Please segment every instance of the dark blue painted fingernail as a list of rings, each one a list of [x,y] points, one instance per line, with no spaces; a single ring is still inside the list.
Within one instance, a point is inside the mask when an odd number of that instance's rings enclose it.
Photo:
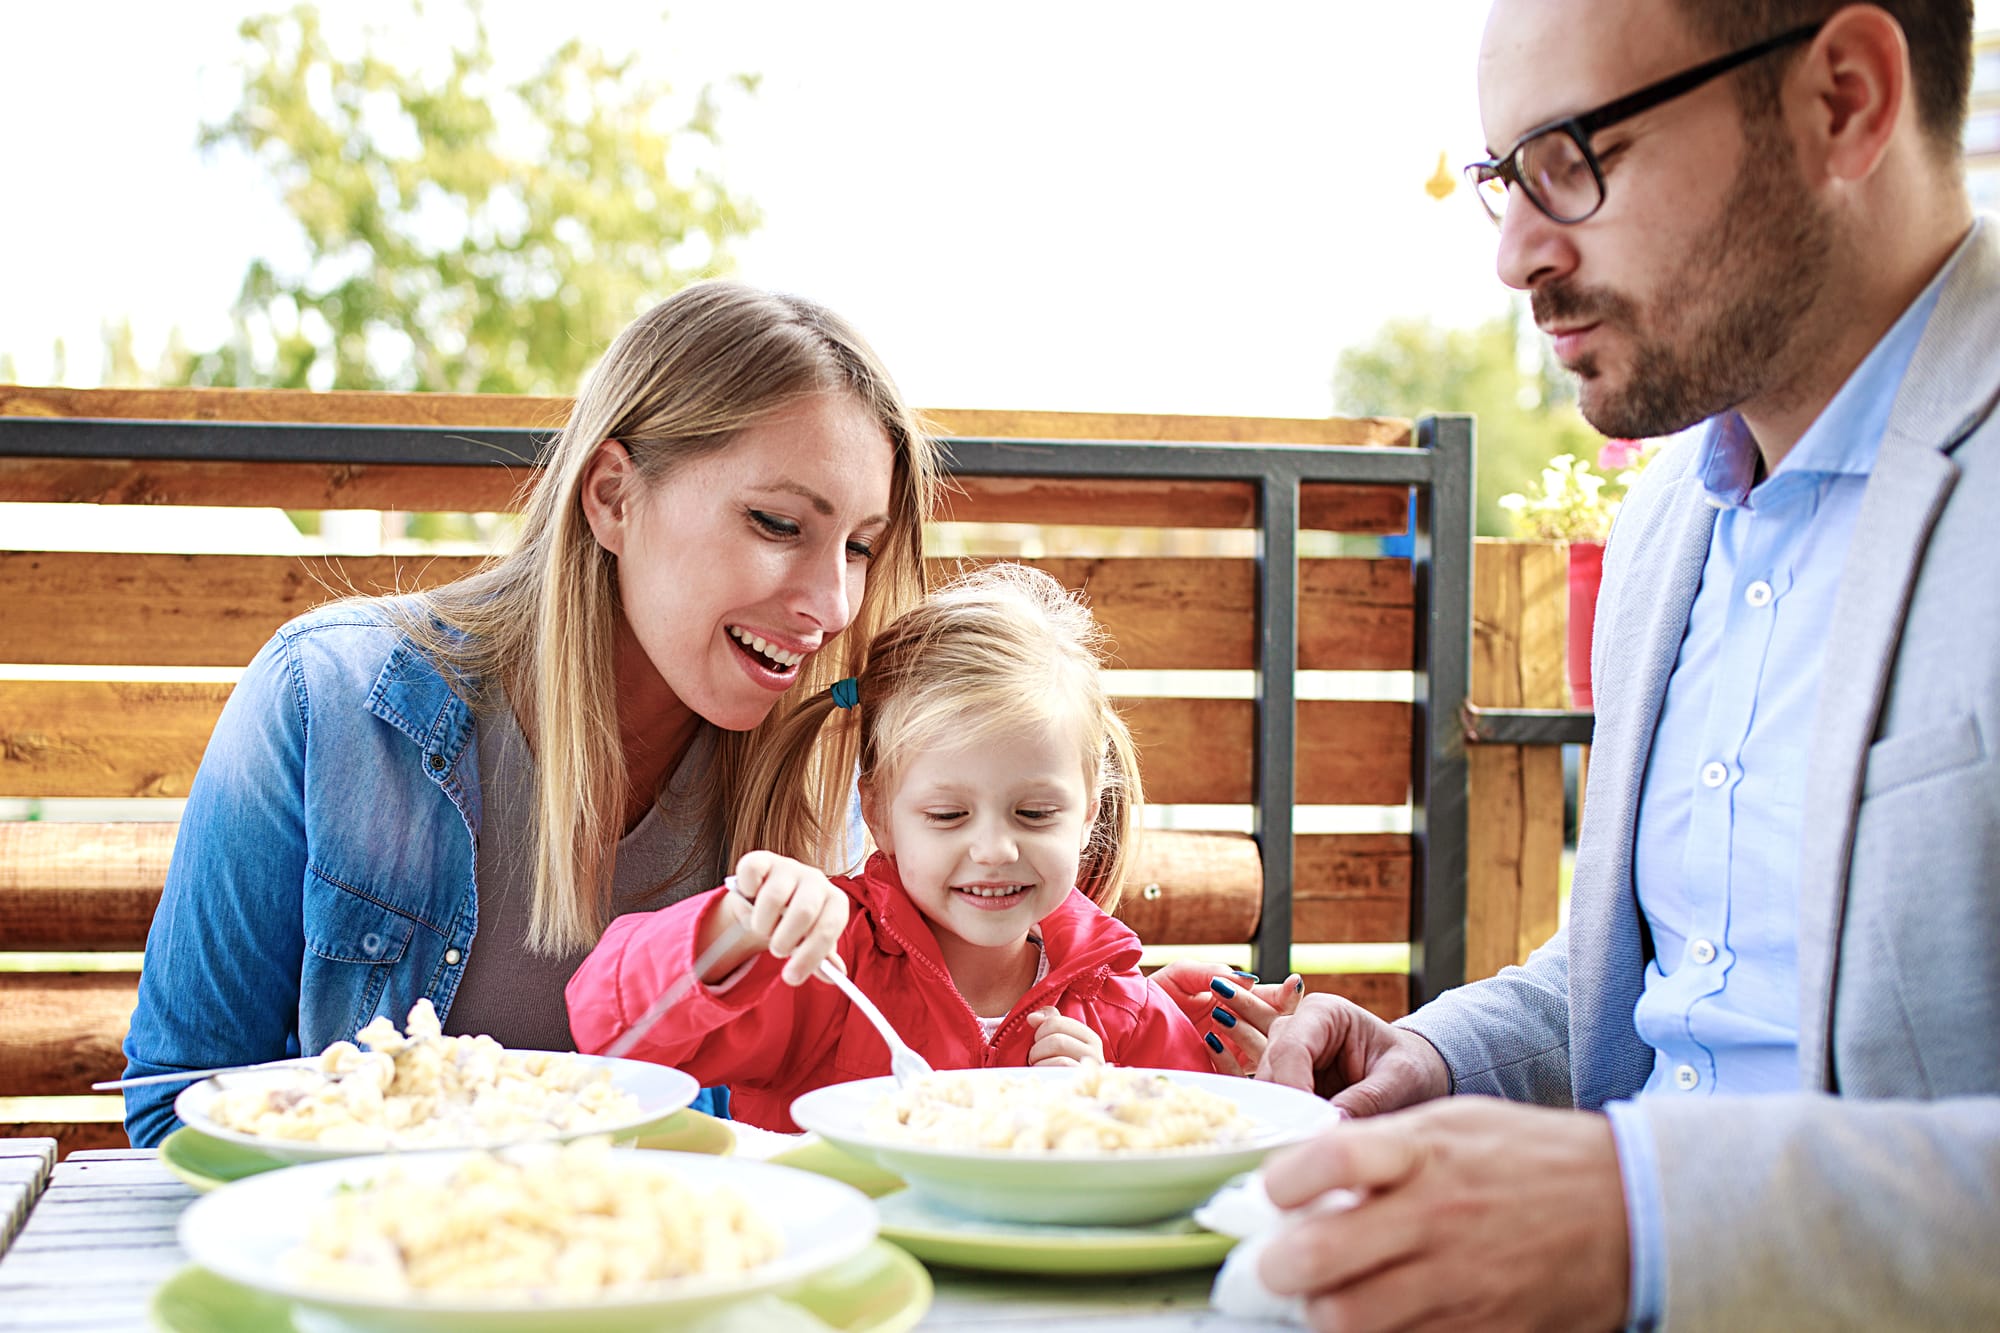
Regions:
[[[1227,982],[1219,978],[1214,978],[1210,984],[1212,989],[1223,998],[1235,998],[1237,990]]]
[[[1206,1043],[1215,1053],[1221,1053],[1224,1048],[1222,1043],[1218,1037],[1213,1033],[1208,1033],[1203,1035]]]
[[[1255,973],[1235,968],[1229,969],[1236,975],[1247,980],[1253,984],[1259,981],[1259,977]]]
[[[1306,989],[1302,978],[1295,983],[1295,988],[1301,993]]]
[[[1221,1008],[1217,1007],[1212,1010],[1212,1017],[1225,1027],[1232,1028],[1237,1025],[1238,1020],[1236,1016]]]

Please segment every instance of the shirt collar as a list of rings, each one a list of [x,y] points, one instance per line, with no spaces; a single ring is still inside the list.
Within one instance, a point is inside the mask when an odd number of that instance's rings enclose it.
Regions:
[[[1783,460],[1774,474],[1801,473],[1868,475],[1871,471],[1898,392],[1947,280],[1967,249],[1964,241],[1864,359]],[[1695,467],[1709,504],[1722,510],[1743,505],[1750,495],[1757,467],[1757,444],[1739,414],[1732,410],[1713,418]]]

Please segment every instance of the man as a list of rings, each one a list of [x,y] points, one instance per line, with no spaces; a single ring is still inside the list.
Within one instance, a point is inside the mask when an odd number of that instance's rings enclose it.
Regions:
[[[2000,224],[1973,220],[1958,159],[1970,68],[1970,0],[1753,0],[1496,0],[1481,48],[1480,111],[1495,160],[1471,168],[1500,227],[1499,265],[1579,380],[1583,414],[1608,436],[1660,436],[1708,420],[1651,464],[1612,535],[1597,621],[1593,765],[1568,926],[1521,967],[1450,993],[1394,1026],[1322,996],[1276,1026],[1259,1075],[1328,1093],[1359,1119],[1269,1164],[1272,1198],[1295,1208],[1334,1188],[1362,1191],[1358,1206],[1305,1213],[1259,1268],[1275,1291],[1305,1294],[1318,1327],[2000,1327],[2000,595]]]

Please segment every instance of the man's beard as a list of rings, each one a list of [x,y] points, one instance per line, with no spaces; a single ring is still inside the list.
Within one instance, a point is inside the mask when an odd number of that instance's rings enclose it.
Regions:
[[[1803,332],[1801,325],[1825,291],[1834,225],[1798,175],[1794,153],[1775,118],[1762,124],[1754,118],[1746,133],[1746,156],[1716,221],[1694,242],[1684,260],[1653,288],[1658,295],[1648,312],[1626,295],[1555,284],[1535,290],[1531,305],[1538,324],[1595,322],[1625,331],[1633,340],[1630,374],[1622,387],[1608,383],[1594,354],[1578,362],[1580,412],[1593,427],[1608,437],[1641,439],[1666,435],[1771,391],[1790,370],[1787,352]]]

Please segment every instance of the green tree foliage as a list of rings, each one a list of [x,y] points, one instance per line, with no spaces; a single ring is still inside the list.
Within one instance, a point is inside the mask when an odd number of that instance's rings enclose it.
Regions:
[[[411,24],[396,47],[401,65],[384,56],[385,36],[371,31],[357,53],[336,52],[311,4],[246,21],[243,95],[235,114],[202,130],[203,146],[239,145],[270,173],[298,225],[305,262],[296,268],[263,256],[249,264],[235,311],[236,332],[221,348],[183,355],[178,379],[195,384],[492,392],[570,392],[620,327],[679,286],[730,269],[730,243],[756,227],[755,206],[728,190],[700,156],[718,141],[716,92],[705,85],[689,113],[670,115],[670,88],[642,75],[633,56],[614,60],[574,39],[556,50],[533,76],[507,87],[498,79],[484,17],[474,4],[453,41],[432,22]]]
[[[1537,357],[1523,366],[1522,322],[1518,311],[1469,329],[1443,328],[1421,319],[1391,320],[1366,344],[1341,353],[1334,377],[1337,411],[1346,415],[1420,416],[1432,412],[1467,412],[1476,416],[1478,532],[1491,536],[1515,536],[1510,516],[1497,505],[1500,494],[1527,489],[1551,457],[1566,452],[1593,459],[1603,440],[1576,412],[1573,385],[1539,340],[1532,344]]]

